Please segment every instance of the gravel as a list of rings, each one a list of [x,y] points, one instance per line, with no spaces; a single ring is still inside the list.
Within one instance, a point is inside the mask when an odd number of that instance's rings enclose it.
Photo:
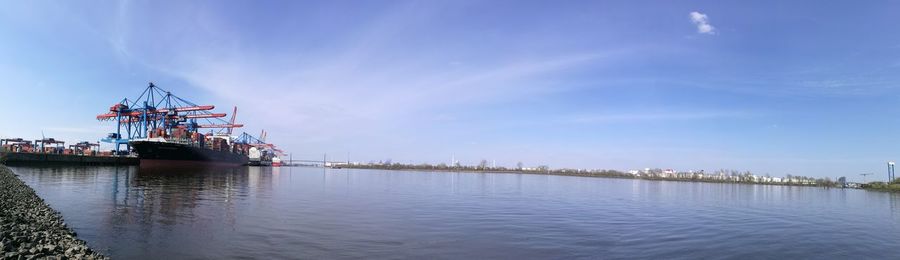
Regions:
[[[9,169],[0,164],[0,259],[107,259],[109,258],[91,250],[85,242],[77,238],[72,230],[66,226],[60,213],[51,208],[29,187],[22,181]]]

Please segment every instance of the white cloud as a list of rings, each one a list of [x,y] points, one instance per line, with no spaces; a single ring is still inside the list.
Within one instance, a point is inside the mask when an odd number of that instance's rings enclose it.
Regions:
[[[692,22],[697,26],[698,33],[705,34],[716,34],[715,28],[709,22],[707,15],[699,12],[694,11],[690,13],[690,17]]]

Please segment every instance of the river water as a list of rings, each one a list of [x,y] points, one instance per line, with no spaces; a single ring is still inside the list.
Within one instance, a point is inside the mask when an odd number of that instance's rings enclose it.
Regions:
[[[900,255],[900,195],[887,193],[805,187],[675,182],[537,175],[423,172],[308,168],[273,168],[255,167],[209,170],[140,169],[136,167],[17,167],[12,169],[55,209],[61,211],[68,224],[94,248],[117,259],[211,259],[234,258],[276,259],[357,259],[361,258],[466,259],[563,259],[576,258],[609,259],[625,258],[686,259],[744,258],[814,259],[859,257],[889,259]]]

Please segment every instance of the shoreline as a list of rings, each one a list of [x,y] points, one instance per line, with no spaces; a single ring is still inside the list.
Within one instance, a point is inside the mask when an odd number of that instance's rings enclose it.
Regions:
[[[871,182],[863,185],[862,189],[870,191],[884,192],[893,193],[900,193],[900,180],[896,180],[893,182],[887,183],[878,181],[876,182]]]
[[[830,186],[813,184],[785,183],[754,182],[742,181],[728,181],[704,179],[671,178],[651,177],[637,177],[629,175],[615,174],[567,173],[569,172],[551,172],[547,173],[543,172],[512,170],[501,171],[495,170],[477,170],[455,169],[424,169],[402,168],[387,168],[373,167],[345,166],[340,169],[384,170],[401,171],[415,171],[424,172],[447,173],[489,173],[512,174],[524,174],[535,175],[558,176],[583,177],[595,178],[626,179],[660,181],[686,182],[707,183],[736,184],[766,185],[769,186],[785,186],[808,187],[839,188]]]
[[[0,165],[0,220],[0,259],[23,259],[46,258],[64,259],[68,258],[83,259],[109,259],[109,258],[89,248],[86,242],[77,238],[75,232],[65,224],[61,214],[53,209],[13,172],[4,165]]]

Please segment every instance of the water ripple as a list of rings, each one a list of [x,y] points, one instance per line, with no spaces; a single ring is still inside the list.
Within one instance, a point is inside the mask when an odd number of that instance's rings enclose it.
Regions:
[[[674,182],[533,175],[374,171],[366,170],[324,170],[320,168],[248,168],[202,171],[150,171],[129,167],[69,167],[19,168],[13,169],[52,206],[61,211],[69,224],[91,245],[116,258],[135,259],[219,259],[411,259],[746,259],[894,258],[900,251],[890,243],[900,238],[900,195],[852,190],[731,184]]]

